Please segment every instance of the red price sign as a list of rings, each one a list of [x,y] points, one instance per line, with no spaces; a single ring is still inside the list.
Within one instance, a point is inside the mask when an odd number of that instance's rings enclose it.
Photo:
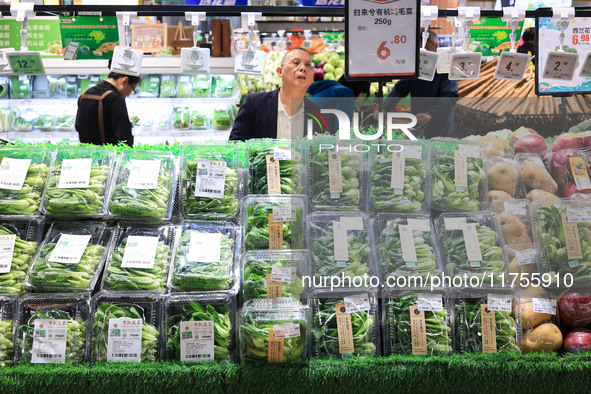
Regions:
[[[587,43],[591,42],[591,34],[574,34],[572,37],[572,44],[575,45],[581,44],[583,43]]]
[[[377,51],[377,55],[379,59],[384,60],[388,59],[391,55],[391,51],[388,45],[406,44],[407,40],[407,35],[395,35],[391,41],[382,41]]]

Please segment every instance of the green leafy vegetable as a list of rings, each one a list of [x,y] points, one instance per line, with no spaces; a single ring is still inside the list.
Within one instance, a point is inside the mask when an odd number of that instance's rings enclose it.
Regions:
[[[211,93],[211,75],[195,75],[192,80],[193,88],[193,97],[199,98],[203,98],[210,97]]]
[[[141,84],[139,92],[139,97],[158,97],[160,88],[160,75],[147,75],[142,78]]]
[[[162,78],[160,89],[160,97],[175,97],[176,93],[176,83],[174,77],[169,75],[163,75]]]
[[[192,93],[192,87],[191,76],[179,75],[177,81],[177,90],[176,88],[178,98],[190,98]]]
[[[234,93],[234,89],[236,84],[234,75],[216,75],[213,77],[214,93],[214,97],[231,97]]]
[[[24,281],[37,250],[38,245],[37,242],[29,242],[23,239],[17,234],[16,235],[10,272],[0,274],[0,294],[16,294],[21,295],[26,292]],[[12,235],[16,233],[10,230],[4,226],[0,225],[0,235]]]
[[[273,146],[254,146],[249,152],[249,157],[248,161],[252,171],[252,194],[268,194],[268,185],[266,155],[274,155],[274,147],[278,147],[289,148],[289,145],[281,143],[274,143]],[[297,194],[303,191],[301,178],[303,171],[302,154],[292,147],[292,160],[279,160],[279,169],[281,190],[281,194]]]
[[[31,98],[32,91],[31,86],[31,78],[28,76],[11,76],[11,90],[10,99],[27,99]]]
[[[178,129],[189,129],[190,116],[189,107],[174,107],[173,114],[173,128]]]
[[[255,299],[267,299],[267,275],[271,275],[273,266],[294,266],[291,260],[287,260],[269,261],[259,257],[255,256],[246,260],[243,273],[243,292],[244,301]],[[296,275],[294,283],[282,282],[282,297],[290,297],[299,300],[304,290],[303,282],[300,277]]]
[[[232,119],[228,111],[224,109],[219,109],[215,108],[212,117],[212,124],[214,130],[229,130],[232,126]]]
[[[28,108],[23,111],[17,111],[15,116],[13,118],[13,130],[19,132],[24,132],[33,130],[34,124],[37,117],[37,113],[31,108]]]
[[[0,322],[0,366],[4,366],[13,364],[14,352],[13,339],[13,320],[9,319],[2,319]]]
[[[245,233],[245,242],[246,250],[269,250],[269,215],[273,213],[273,207],[283,206],[286,203],[276,202],[255,202],[249,205],[246,210]],[[282,221],[283,249],[304,249],[304,231],[303,227],[304,221],[302,208],[294,206],[296,214],[294,221]]]
[[[191,129],[198,129],[207,128],[209,121],[209,116],[205,115],[199,111],[195,110],[194,109],[191,113],[190,121],[191,127]]]

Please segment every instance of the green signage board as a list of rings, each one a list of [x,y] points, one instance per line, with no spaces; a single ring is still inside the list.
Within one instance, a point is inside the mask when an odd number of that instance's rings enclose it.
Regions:
[[[511,44],[509,37],[512,29],[507,27],[505,22],[498,18],[482,18],[475,22],[470,30],[471,38],[467,49],[476,52],[481,52],[483,56],[499,56],[502,51],[510,49]],[[516,30],[516,44],[521,36],[521,32],[523,25],[523,20]]]
[[[30,51],[36,51],[40,52],[42,57],[62,57],[62,51],[61,38],[59,32],[59,19],[51,17],[43,18],[39,18],[31,19],[27,27],[27,46]],[[20,51],[21,43],[21,38],[20,31],[22,28],[22,23],[12,19],[2,19],[0,22],[0,48],[13,48],[17,51]]]
[[[110,17],[88,16],[81,16],[74,18],[60,18],[61,39],[64,47],[64,57],[66,60],[83,59],[111,59],[113,54],[114,47],[118,45],[119,40],[117,24],[117,20],[115,16]]]

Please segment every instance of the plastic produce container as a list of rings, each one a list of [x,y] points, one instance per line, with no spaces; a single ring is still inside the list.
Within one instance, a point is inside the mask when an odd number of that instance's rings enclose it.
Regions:
[[[104,223],[100,222],[53,222],[34,260],[25,280],[25,284],[28,290],[40,293],[47,293],[92,292],[96,285],[105,262],[112,239],[113,230]]]
[[[33,128],[36,130],[46,132],[53,131],[56,123],[56,119],[54,115],[41,112],[43,113],[39,113],[33,123]]]
[[[559,316],[559,312],[557,306],[557,297],[550,292],[546,292],[539,288],[529,289],[520,293],[519,302],[514,313],[520,316],[521,327],[524,333],[518,333],[521,337],[521,347],[522,353],[540,353],[557,352],[563,348],[563,336],[560,329],[560,323],[563,317]],[[584,346],[582,347],[575,341],[574,347],[565,346],[566,352],[578,353],[584,351]]]
[[[427,291],[415,288],[407,288],[402,290],[386,289],[382,290],[382,318],[384,349],[384,356],[395,354],[429,356],[446,355],[451,354],[453,346],[452,340],[453,332],[453,318],[451,301],[447,292],[441,290]],[[417,323],[422,320],[425,328],[424,335],[418,330],[413,330],[413,323],[417,318]]]
[[[32,108],[27,108],[19,109],[17,108],[14,115],[12,119],[12,130],[16,132],[29,132],[33,130],[35,126],[35,122],[38,117],[38,113]]]
[[[179,292],[196,291],[220,291],[232,289],[238,282],[238,271],[235,266],[235,258],[239,253],[237,240],[238,230],[235,225],[228,223],[223,223],[188,221],[184,221],[180,228],[173,266],[171,272],[171,277],[169,285],[171,291]]]
[[[244,196],[245,182],[244,172],[239,168],[240,160],[241,145],[224,143],[226,144],[183,144],[180,151],[181,169],[181,180],[180,195],[182,213],[185,218],[192,219],[219,220],[232,220],[237,217],[239,209],[239,201]]]
[[[167,298],[164,304],[164,327],[166,338],[165,353],[166,359],[186,363],[196,363],[213,360],[217,362],[232,362],[236,360],[236,352],[237,348],[235,331],[236,299],[231,293],[216,293],[212,294],[192,294],[174,295]]]
[[[101,291],[92,298],[92,314],[91,323],[92,331],[90,349],[90,359],[94,362],[126,362],[130,363],[145,362],[152,362],[161,360],[161,343],[162,321],[161,296],[153,294],[143,294],[124,292],[109,292]]]
[[[42,213],[63,219],[76,218],[102,218],[107,214],[106,198],[111,179],[111,172],[115,155],[114,151],[104,147],[88,147],[58,147],[53,155],[43,200]]]
[[[233,97],[236,86],[236,79],[234,75],[213,75],[213,97]]]
[[[18,300],[19,324],[17,335],[16,359],[19,364],[77,364],[87,361],[89,339],[88,334],[88,322],[90,318],[90,297],[86,295],[62,294],[27,294]]]
[[[309,308],[295,300],[287,298],[281,298],[274,300],[254,300],[244,305],[239,314],[239,332],[240,358],[242,363],[288,362],[301,361],[307,359],[309,338],[308,322],[309,318]]]
[[[363,291],[359,289],[345,289],[337,291],[313,290],[309,296],[309,302],[312,315],[312,351],[313,357],[324,358],[330,357],[337,358],[371,358],[380,356],[379,312],[377,289]]]
[[[232,112],[230,108],[226,106],[214,108],[211,118],[211,125],[213,130],[230,130],[233,125],[233,116]]]
[[[429,190],[431,186],[431,172],[427,171],[429,167],[428,145],[426,141],[379,141],[370,152],[369,163],[369,183],[367,181],[369,209],[374,212],[411,213],[429,213]]]
[[[14,338],[18,323],[17,318],[17,297],[14,295],[0,295],[0,343],[2,344],[0,347],[0,366],[12,365],[14,362]]]
[[[192,77],[189,75],[177,75],[176,93],[176,97],[181,98],[190,98],[192,95]]]
[[[278,195],[274,196],[262,195],[250,195],[241,200],[241,220],[243,231],[243,250],[305,249],[305,219],[307,215],[307,201],[305,195]]]
[[[204,75],[197,75],[193,76],[192,80],[193,96],[195,98],[207,98],[211,96],[212,78],[208,73]]]
[[[32,98],[32,77],[25,75],[18,76],[11,76],[10,89],[10,99],[28,99]]]
[[[68,112],[64,112],[56,118],[55,130],[62,132],[73,132],[75,129],[75,114],[70,113]]]
[[[118,157],[113,179],[113,183],[109,195],[109,210],[116,218],[157,222],[165,221],[171,218],[178,174],[177,160],[171,152],[157,151],[125,150]]]
[[[487,196],[487,187],[486,176],[483,165],[483,156],[478,145],[471,142],[444,137],[432,139],[430,143],[430,162],[432,178],[431,196],[430,200],[432,209],[445,212],[452,211],[471,212],[486,208]]]
[[[159,75],[146,75],[142,77],[141,84],[138,95],[140,97],[150,97],[154,98],[159,96],[160,84],[160,80],[161,80]]]
[[[190,129],[195,130],[207,129],[210,124],[209,117],[203,110],[192,109],[190,113]]]
[[[12,250],[10,254],[3,253],[0,259],[0,294],[11,294],[22,295],[26,292],[25,283],[25,278],[36,254],[43,236],[44,222],[44,218],[40,216],[0,216],[0,240],[2,250]]]
[[[501,191],[508,194],[512,198],[521,198],[522,188],[519,170],[519,165],[517,161],[510,158],[495,157],[491,157],[486,159],[484,163],[488,185],[488,190],[490,191],[494,190]]]
[[[189,107],[185,106],[174,106],[173,109],[172,119],[173,125],[173,129],[178,130],[188,130],[190,127],[190,111]]]
[[[176,97],[176,79],[174,75],[161,75],[160,96],[161,98],[170,97]]]
[[[532,227],[531,204],[528,200],[522,199],[517,200],[501,201],[493,201],[490,205],[491,211],[496,212],[499,216],[499,222],[505,243],[516,248],[523,244],[529,244],[533,242]]]
[[[285,297],[302,300],[306,297],[308,287],[303,278],[310,277],[309,253],[305,250],[272,250],[268,251],[250,251],[243,254],[241,259],[242,301],[246,302],[255,299],[273,299]]]
[[[174,247],[175,229],[171,224],[157,225],[144,225],[128,222],[122,222],[117,225],[112,246],[103,276],[102,289],[114,291],[139,291],[157,293],[162,293],[166,291],[171,258]]]
[[[0,147],[0,156],[2,156],[0,163],[0,214],[17,215],[32,215],[38,213],[50,161],[50,152],[46,147],[6,146]]]

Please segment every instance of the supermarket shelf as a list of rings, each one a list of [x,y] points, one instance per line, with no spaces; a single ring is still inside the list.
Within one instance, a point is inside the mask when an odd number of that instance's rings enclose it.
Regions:
[[[183,98],[159,98],[131,97],[126,99],[128,105],[164,105],[169,104],[182,106],[183,105],[206,104],[217,104],[221,105],[238,104],[240,101],[240,93],[237,89],[235,93],[232,97]],[[73,98],[33,99],[20,99],[0,100],[0,106],[15,106],[19,107],[36,106],[34,107],[48,106],[57,107],[70,106],[75,109],[78,97]]]
[[[344,22],[307,22],[285,21],[274,21],[258,21],[257,25],[259,32],[268,32],[273,33],[281,29],[285,30],[286,29],[290,30],[301,29],[301,30],[308,29],[312,30],[312,32],[339,31],[345,31]]]
[[[73,142],[78,142],[78,132],[61,132],[57,131],[49,132],[43,132],[33,131],[31,132],[9,132],[0,135],[6,135],[6,138],[10,141],[22,140],[38,142],[43,141],[51,141],[49,142],[69,140]]]

